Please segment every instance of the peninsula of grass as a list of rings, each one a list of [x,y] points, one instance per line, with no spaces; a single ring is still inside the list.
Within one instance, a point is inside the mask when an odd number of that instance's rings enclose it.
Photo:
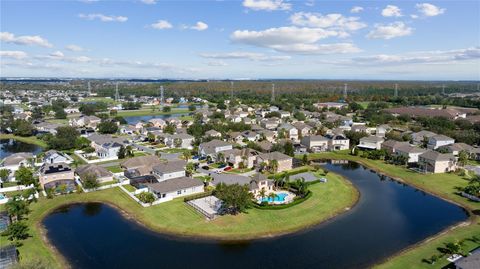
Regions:
[[[43,148],[47,148],[47,146],[46,142],[43,141],[34,136],[25,137],[13,135],[14,134],[0,134],[0,139],[14,139],[21,142],[38,145],[39,146]]]
[[[129,110],[121,110],[117,112],[118,117],[119,116],[125,117],[136,116],[149,116],[162,115],[183,114],[189,113],[189,109],[177,109],[173,108],[170,112],[164,112],[161,110],[156,110],[154,111],[150,109]]]
[[[134,201],[124,192],[118,188],[114,188],[95,192],[59,196],[52,199],[41,198],[38,202],[31,205],[31,211],[26,221],[30,228],[31,237],[21,242],[23,243],[19,248],[20,262],[32,262],[40,257],[50,264],[52,268],[58,268],[65,267],[66,263],[63,259],[48,242],[42,223],[43,218],[60,206],[73,203],[100,202],[109,204],[117,208],[128,217],[155,231],[180,236],[200,237],[224,240],[245,240],[257,238],[271,237],[302,230],[327,220],[347,210],[355,204],[359,197],[358,192],[349,181],[333,173],[328,173],[328,184],[316,184],[311,186],[312,197],[302,203],[292,207],[281,210],[262,210],[254,208],[248,209],[247,213],[243,213],[235,216],[231,215],[222,216],[212,221],[206,221],[204,217],[184,202],[182,198],[150,207],[144,208]],[[0,246],[10,243],[3,238],[0,242]]]
[[[457,175],[453,173],[431,174],[422,174],[407,169],[401,166],[391,165],[379,160],[372,160],[356,156],[349,155],[348,152],[329,152],[308,155],[310,160],[323,159],[339,159],[355,161],[369,168],[392,178],[398,180],[436,196],[454,203],[466,209],[470,214],[470,218],[465,222],[461,223],[457,226],[451,227],[441,233],[436,235],[410,247],[391,257],[375,267],[384,269],[399,268],[442,268],[450,263],[446,259],[446,257],[439,259],[433,266],[425,261],[434,255],[440,255],[439,248],[444,248],[446,243],[461,241],[465,242],[463,248],[464,255],[480,245],[469,240],[474,236],[480,237],[480,203],[469,200],[459,195],[459,188],[465,187],[468,183],[468,179]]]

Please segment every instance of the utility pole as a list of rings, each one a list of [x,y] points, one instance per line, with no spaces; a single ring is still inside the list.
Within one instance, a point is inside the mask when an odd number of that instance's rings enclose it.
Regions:
[[[445,86],[443,83],[442,88],[442,94],[445,95]]]
[[[398,84],[397,83],[395,84],[394,97],[397,98],[398,96]]]
[[[275,100],[275,85],[276,84],[272,83],[272,86],[271,99],[272,104]]]
[[[233,97],[234,83],[233,81],[230,82],[231,86],[230,84],[231,88],[231,92],[230,101],[233,101]]]
[[[118,83],[119,82],[116,82],[115,95],[115,100],[118,102],[120,98],[119,94]]]
[[[343,96],[344,94],[344,100],[346,101],[348,97],[348,92],[347,94],[348,89],[348,85],[346,82],[344,85],[344,91]]]
[[[89,80],[87,84],[88,86],[88,95],[91,96],[92,95],[91,90],[91,85]]]
[[[164,88],[162,85],[160,88],[160,102],[163,107],[164,104]]]

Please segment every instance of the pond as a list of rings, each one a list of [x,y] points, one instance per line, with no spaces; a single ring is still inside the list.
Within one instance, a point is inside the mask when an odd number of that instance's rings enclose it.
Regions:
[[[96,203],[70,205],[61,208],[45,218],[44,223],[49,239],[71,264],[75,268],[243,268],[360,268],[367,267],[388,257],[407,247],[439,232],[448,227],[466,219],[468,215],[462,208],[408,186],[379,175],[355,163],[341,165],[327,164],[326,168],[346,177],[357,187],[361,194],[358,204],[348,212],[322,224],[301,232],[269,239],[224,243],[226,242],[171,237],[153,232],[124,217],[115,209],[107,205]]]
[[[156,118],[165,119],[173,117],[179,117],[186,116],[190,113],[172,113],[174,114],[156,115],[136,116],[130,116],[124,117],[128,124],[135,124],[141,121],[147,121],[151,119]]]
[[[34,154],[34,155],[38,154],[42,152],[42,148],[40,146],[33,144],[26,143],[13,139],[0,139],[0,159],[6,158],[7,157],[15,153],[22,152],[30,152]]]

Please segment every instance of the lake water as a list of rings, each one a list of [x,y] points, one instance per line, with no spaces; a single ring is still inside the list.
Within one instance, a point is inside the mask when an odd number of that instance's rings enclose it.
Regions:
[[[154,118],[167,119],[167,118],[176,117],[186,116],[190,113],[172,113],[174,114],[158,115],[138,116],[130,116],[124,117],[128,124],[135,124],[141,121],[147,121]]]
[[[0,139],[0,159],[6,158],[7,157],[15,153],[22,152],[30,152],[34,154],[38,154],[38,153],[42,152],[42,148],[37,145],[33,144],[26,143],[12,139]]]
[[[327,168],[346,177],[357,187],[361,194],[358,204],[350,211],[327,222],[302,232],[275,238],[231,243],[195,239],[175,238],[150,231],[132,221],[125,219],[118,211],[107,205],[96,203],[78,204],[63,207],[46,217],[44,223],[50,240],[75,268],[230,268],[364,268],[384,259],[407,247],[467,218],[466,212],[461,208],[418,190],[381,176],[355,163],[344,165],[326,165]]]

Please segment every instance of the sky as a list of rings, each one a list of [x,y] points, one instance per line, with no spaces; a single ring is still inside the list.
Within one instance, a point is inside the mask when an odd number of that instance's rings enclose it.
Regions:
[[[201,1],[172,1],[150,0],[116,1],[86,0],[26,1],[0,0],[0,77],[74,77],[97,78],[160,78],[183,79],[320,79],[401,80],[480,80],[480,0],[463,1],[323,1],[319,0],[297,1],[275,0]]]

